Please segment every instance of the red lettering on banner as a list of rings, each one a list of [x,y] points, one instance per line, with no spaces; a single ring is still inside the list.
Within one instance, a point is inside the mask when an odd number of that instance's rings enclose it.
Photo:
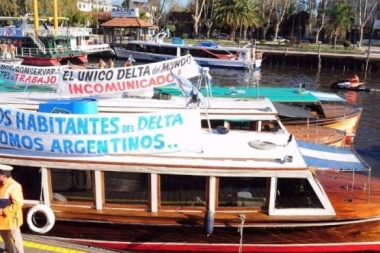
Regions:
[[[94,83],[68,83],[68,93],[71,94],[88,94],[86,95],[94,94],[113,93],[136,90],[163,85],[169,84],[174,82],[174,79],[170,73],[166,73],[168,74],[155,76],[150,78],[146,78],[137,80],[129,80],[112,82]]]
[[[30,85],[37,84],[51,84],[49,85],[57,84],[57,77],[55,76],[28,76],[24,74],[15,73],[15,81],[19,83],[30,84]]]

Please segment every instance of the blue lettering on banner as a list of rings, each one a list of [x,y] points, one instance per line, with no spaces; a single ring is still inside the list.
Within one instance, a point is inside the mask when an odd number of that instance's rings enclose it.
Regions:
[[[164,118],[160,115],[160,116],[153,115],[148,117],[144,116],[140,116],[138,122],[138,130],[143,130],[145,129],[150,130],[154,130],[162,128],[171,126],[182,125],[183,123],[182,115],[178,114],[176,115],[165,115]]]
[[[126,117],[123,121],[118,115],[102,116],[83,116],[63,114],[59,115],[55,114],[33,113],[20,110],[8,109],[0,107],[0,126],[3,126],[0,132],[0,146],[24,150],[43,152],[48,152],[58,154],[76,154],[95,155],[134,152],[141,152],[143,153],[162,150],[167,151],[178,148],[177,139],[168,134],[171,130],[184,125],[183,115],[179,113],[155,114],[147,114],[139,115],[130,120]],[[170,140],[174,140],[174,143],[168,143]]]

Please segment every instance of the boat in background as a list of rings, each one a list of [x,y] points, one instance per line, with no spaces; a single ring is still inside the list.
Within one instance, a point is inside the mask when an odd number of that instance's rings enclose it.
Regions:
[[[115,47],[115,52],[118,59],[123,59],[127,60],[130,56],[139,61],[150,61],[148,62],[163,61],[188,54],[192,55],[199,65],[207,67],[235,68],[239,68],[243,69],[248,67],[260,71],[262,59],[262,52],[256,52],[256,48],[250,44],[243,47],[227,47],[221,46],[214,42],[207,41],[205,42],[201,42],[197,45],[185,44],[182,39],[174,37],[171,43],[163,42],[167,35],[164,31],[156,34],[149,41],[137,40],[131,40],[126,46]]]
[[[275,87],[249,86],[234,86],[232,87],[211,85],[211,79],[203,85],[197,85],[204,96],[221,97],[250,98],[254,98],[265,97],[270,99],[274,104],[284,125],[293,133],[298,135],[301,140],[310,139],[308,140],[320,144],[326,144],[336,146],[348,146],[352,145],[358,126],[362,112],[362,108],[346,103],[346,100],[335,94],[331,93],[306,90],[303,84],[296,88],[292,87]],[[155,93],[160,94],[168,94],[174,96],[183,96],[181,90],[175,85],[155,87]]]
[[[229,113],[230,123],[256,117],[258,123],[276,117],[276,109],[267,98],[245,100],[235,104],[238,98],[212,98],[199,105],[196,100],[187,106],[190,98],[176,97],[177,108],[164,105],[160,108],[141,106],[139,111],[122,104],[120,99],[53,99],[47,93],[44,100],[31,96],[28,103],[38,103],[37,107],[26,110],[18,108],[26,104],[11,105],[0,99],[0,109],[7,113],[7,123],[0,126],[3,133],[14,137],[11,142],[0,142],[0,159],[13,167],[12,176],[27,190],[24,195],[26,220],[23,232],[52,237],[63,242],[67,241],[117,250],[149,251],[212,252],[306,252],[368,250],[379,250],[378,233],[380,227],[380,179],[369,176],[369,168],[353,150],[308,144],[297,141],[286,131],[265,132],[259,127],[250,131],[231,129],[227,132],[222,125],[201,125],[201,119],[209,120],[224,119],[218,112]],[[137,104],[145,103],[144,99],[127,99]],[[14,138],[20,138],[19,145],[13,145]],[[156,104],[169,103],[169,101],[156,101]]]
[[[352,83],[347,79],[343,79],[345,80],[340,80],[333,83],[330,86],[331,89],[335,89],[353,91],[363,91],[368,92],[372,90],[364,85],[364,82],[356,83]]]
[[[87,56],[86,52],[78,48],[78,42],[82,40],[78,39],[89,33],[90,29],[86,28],[81,28],[65,27],[55,28],[51,26],[48,26],[46,22],[49,19],[39,19],[38,16],[34,24],[31,23],[31,19],[28,17],[1,17],[0,20],[10,20],[14,24],[7,27],[0,27],[0,41],[14,45],[16,49],[16,57],[23,59],[23,64],[37,66],[59,66],[64,61],[69,59],[80,63],[87,63]],[[41,21],[44,29],[38,29]]]

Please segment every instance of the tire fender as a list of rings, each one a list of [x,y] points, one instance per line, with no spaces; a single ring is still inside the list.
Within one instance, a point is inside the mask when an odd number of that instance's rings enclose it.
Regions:
[[[47,206],[42,204],[39,204],[34,206],[28,211],[27,216],[27,223],[29,227],[32,231],[37,233],[42,234],[46,233],[51,230],[55,223],[55,217],[54,213],[51,208]],[[34,221],[35,217],[34,217],[37,212],[42,213],[45,215],[46,219],[46,224],[42,227],[37,227]]]

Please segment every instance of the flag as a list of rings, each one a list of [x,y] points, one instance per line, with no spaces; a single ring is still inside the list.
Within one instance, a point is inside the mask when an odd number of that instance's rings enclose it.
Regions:
[[[183,94],[191,98],[186,107],[188,107],[188,105],[192,103],[197,105],[198,107],[200,104],[204,104],[204,98],[200,91],[187,79],[181,76],[174,74],[171,70],[171,74],[174,78],[178,85],[178,86]]]

